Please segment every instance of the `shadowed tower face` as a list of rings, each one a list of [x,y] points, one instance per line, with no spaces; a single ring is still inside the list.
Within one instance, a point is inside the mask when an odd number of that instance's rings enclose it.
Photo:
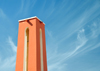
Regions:
[[[30,18],[21,20],[19,20],[19,24],[18,39],[17,54],[16,63],[16,67],[15,71],[47,71],[47,63],[46,54],[46,50],[45,35],[45,24],[42,22],[36,17],[34,17]]]

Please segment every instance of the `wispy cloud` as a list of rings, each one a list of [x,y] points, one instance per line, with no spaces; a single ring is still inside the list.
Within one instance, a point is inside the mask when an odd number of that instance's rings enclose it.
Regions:
[[[19,2],[21,2],[18,12],[14,15],[16,16],[20,14],[23,16],[29,15],[29,13],[27,12],[31,11],[35,4],[37,0],[31,1],[33,0],[24,1],[26,0],[22,0]]]
[[[46,31],[50,38],[51,37],[52,39],[52,32],[47,29],[46,30]]]
[[[100,47],[100,43],[97,44],[95,47],[94,44],[91,44],[91,45],[89,44],[88,46],[87,43],[89,41],[90,43],[91,39],[93,39],[93,37],[95,37],[95,35],[94,36],[92,35],[92,36],[90,36],[90,38],[87,38],[85,34],[85,29],[82,29],[78,31],[78,34],[77,34],[77,41],[75,42],[76,45],[72,45],[72,46],[74,50],[71,50],[70,52],[65,52],[65,53],[53,53],[53,56],[50,57],[50,59],[48,58],[48,60],[50,60],[50,62],[52,62],[52,63],[49,63],[49,65],[48,65],[48,69],[51,69],[49,71],[55,70],[54,69],[58,69],[58,71],[60,71],[60,69],[58,68],[61,64],[62,70],[67,64],[63,65],[64,64],[63,62],[68,60],[68,59],[73,58],[75,55],[80,54],[80,53],[85,52],[86,53],[87,51],[86,50],[90,51],[97,48],[97,47]],[[97,28],[91,31],[91,32],[93,32],[92,34],[94,34],[94,32],[93,31],[99,31],[99,29]],[[97,37],[99,35],[98,32],[95,32],[95,34],[98,34]],[[93,26],[96,27],[96,24]],[[92,24],[90,26],[91,26]],[[56,50],[56,51],[58,51]],[[93,29],[93,28],[92,28]],[[49,62],[49,61],[48,61]],[[52,61],[53,61],[53,62]],[[63,64],[62,64],[63,63]]]
[[[8,37],[8,42],[11,47],[15,53],[17,51],[17,47],[12,40],[11,37]]]
[[[38,0],[34,0],[32,3],[31,8],[33,8],[35,4],[37,1]]]
[[[6,18],[6,16],[2,9],[0,7],[0,18]]]
[[[5,20],[9,22],[10,22],[9,18],[7,16],[4,12],[3,9],[0,8],[0,20],[3,21],[1,20]]]
[[[17,13],[14,15],[16,16],[21,13],[23,12],[24,6],[24,0],[21,0],[21,4],[19,9]]]
[[[92,33],[91,37],[95,38],[98,37],[99,33],[100,35],[99,29],[100,31],[100,22],[96,23],[95,21],[93,24],[89,26],[92,32]]]
[[[100,43],[98,43],[98,44],[92,47],[89,51],[95,49],[99,47],[100,49]]]
[[[81,14],[78,14],[81,9],[87,4],[88,4],[88,0],[87,2],[83,4],[79,7],[74,10],[75,11],[69,12],[69,10],[66,10],[70,7],[67,8],[67,9],[64,8],[64,12],[66,12],[61,14],[57,12],[59,11],[57,10],[58,11],[54,14],[53,13],[53,17],[49,18],[51,23],[50,25],[53,29],[56,28],[54,29],[59,30],[60,27],[63,27],[63,31],[61,28],[61,32],[59,31],[58,35],[57,33],[56,36],[57,34],[56,38],[62,37],[64,38],[61,38],[60,42],[64,41],[65,40],[75,33],[85,25],[97,17],[100,13],[98,10],[100,7],[99,3],[95,2],[97,3],[93,3],[95,4],[93,5],[89,8],[84,8],[86,9],[81,12],[79,13]],[[59,17],[59,15],[62,15],[63,17],[63,19],[60,21],[60,20],[62,17]],[[69,13],[65,15],[65,13],[68,11]],[[54,24],[57,24],[55,23],[60,23],[55,26]],[[50,20],[52,19],[56,19],[54,21]],[[70,6],[73,8],[74,5]],[[56,13],[58,15],[55,16]],[[67,28],[65,27],[68,26]],[[64,17],[63,15],[64,13]],[[60,32],[61,34],[59,34]],[[61,6],[62,8],[62,5]]]
[[[12,40],[12,38],[10,37],[8,37],[8,41],[7,39],[9,45],[10,45],[11,48],[13,52],[11,53],[15,55],[7,57],[4,59],[2,59],[2,55],[0,55],[0,59],[1,57],[0,62],[0,70],[6,71],[10,71],[11,68],[12,70],[15,66],[16,55],[16,51],[17,47]],[[9,49],[10,49],[10,48],[9,47]]]

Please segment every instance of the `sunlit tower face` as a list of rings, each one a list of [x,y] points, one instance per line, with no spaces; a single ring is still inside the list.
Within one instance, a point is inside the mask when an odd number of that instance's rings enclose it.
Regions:
[[[47,65],[46,50],[45,35],[45,24],[36,17],[31,17],[33,18],[22,19],[24,20],[19,20],[19,24],[18,39],[17,53],[16,64],[16,69],[14,70],[19,71],[47,71]]]

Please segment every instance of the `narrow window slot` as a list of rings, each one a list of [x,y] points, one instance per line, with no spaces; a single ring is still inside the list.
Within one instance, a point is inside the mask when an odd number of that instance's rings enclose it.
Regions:
[[[28,53],[29,41],[29,30],[30,29],[26,28],[25,33],[25,38],[24,51],[24,67],[23,71],[28,71]]]
[[[44,69],[43,66],[44,68],[43,63],[43,49],[42,36],[42,30],[40,28],[40,50],[41,62],[41,71],[44,71]]]

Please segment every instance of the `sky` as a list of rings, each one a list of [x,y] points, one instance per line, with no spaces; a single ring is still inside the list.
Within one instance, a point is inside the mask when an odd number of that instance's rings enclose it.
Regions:
[[[16,59],[17,48],[18,28],[19,25],[18,20],[22,19],[36,16],[40,19],[45,23],[45,27],[46,43],[47,61],[48,71],[100,71],[100,0],[0,0],[0,71],[15,71]]]

